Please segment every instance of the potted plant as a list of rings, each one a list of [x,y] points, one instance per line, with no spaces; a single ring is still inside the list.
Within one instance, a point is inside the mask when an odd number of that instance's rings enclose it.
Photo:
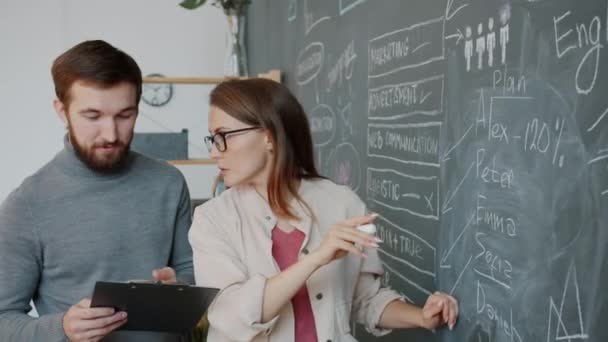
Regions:
[[[247,63],[247,59],[245,43],[245,9],[251,0],[212,0],[211,5],[221,8],[226,16],[228,23],[228,32],[226,42],[224,74],[227,76],[240,77],[244,77],[248,76]],[[179,5],[184,8],[191,10],[195,9],[207,3],[207,0],[183,0]]]

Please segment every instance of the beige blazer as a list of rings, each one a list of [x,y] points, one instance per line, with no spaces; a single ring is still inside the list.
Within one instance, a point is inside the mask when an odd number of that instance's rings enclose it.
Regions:
[[[291,303],[287,304],[274,319],[261,324],[263,296],[266,280],[281,272],[272,255],[271,230],[276,226],[277,221],[266,201],[250,187],[231,188],[217,197],[196,208],[189,237],[192,246],[196,285],[221,289],[208,311],[210,326],[208,341],[272,341],[283,342],[294,341],[294,318]],[[363,324],[372,333],[379,336],[390,332],[376,327],[381,314],[388,303],[396,299],[402,299],[399,294],[387,288],[381,288],[379,275],[383,275],[383,269],[375,249],[366,249],[367,259],[349,255],[320,268],[310,276],[306,283],[313,311],[319,341],[356,341],[351,334],[350,319]],[[365,205],[351,189],[326,180],[303,180],[298,193],[315,214],[317,221],[313,222],[304,207],[295,201],[291,202],[296,214],[302,221],[289,222],[306,234],[300,252],[301,259],[320,246],[323,238],[332,225],[351,217],[365,214]]]

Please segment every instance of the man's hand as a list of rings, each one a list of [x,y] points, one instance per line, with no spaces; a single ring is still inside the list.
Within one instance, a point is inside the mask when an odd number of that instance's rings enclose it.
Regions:
[[[175,271],[172,268],[168,267],[163,267],[165,268],[157,269],[153,270],[152,275],[155,280],[164,283],[175,283],[177,282],[176,275]]]
[[[126,312],[116,312],[111,308],[90,308],[91,303],[90,299],[84,299],[70,308],[63,317],[63,327],[65,334],[71,342],[95,342],[100,340],[108,334],[121,326],[127,322],[127,316]]]

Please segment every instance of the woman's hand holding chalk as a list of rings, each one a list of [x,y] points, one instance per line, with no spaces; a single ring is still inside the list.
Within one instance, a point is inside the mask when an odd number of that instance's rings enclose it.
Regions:
[[[361,225],[356,228],[361,231],[371,235],[375,235],[376,231],[376,227],[375,224],[371,223],[366,224],[362,225]]]

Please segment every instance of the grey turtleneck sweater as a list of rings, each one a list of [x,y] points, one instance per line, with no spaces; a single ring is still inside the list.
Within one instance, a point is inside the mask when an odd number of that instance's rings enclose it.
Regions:
[[[186,236],[192,222],[189,193],[182,174],[174,167],[131,152],[124,169],[115,174],[99,174],[90,169],[78,159],[70,143],[65,139],[65,147],[50,162],[24,181],[0,206],[0,342],[67,341],[61,324],[64,313],[83,298],[90,298],[96,281],[126,281],[130,279],[150,279],[153,269],[168,266],[175,268],[179,282],[193,283],[192,253]],[[177,337],[166,334],[118,331],[109,335],[103,341],[177,341]],[[40,318],[28,317],[30,299],[34,302]]]

